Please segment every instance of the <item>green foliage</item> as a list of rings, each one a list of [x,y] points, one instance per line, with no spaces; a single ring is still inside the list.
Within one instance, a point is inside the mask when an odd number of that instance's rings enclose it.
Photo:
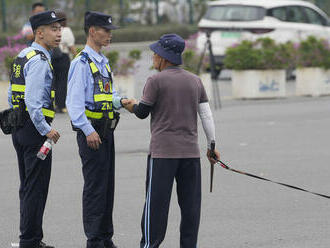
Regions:
[[[136,61],[140,59],[141,55],[141,51],[137,49],[136,49],[129,51],[128,58],[121,58],[119,52],[115,50],[110,51],[105,54],[109,61],[109,63],[113,73],[116,75],[128,75],[134,73],[135,69],[135,65]]]
[[[135,49],[134,49],[130,51],[129,54],[129,58],[136,60],[140,60],[141,58],[141,50]]]
[[[134,25],[127,26],[113,31],[112,36],[112,42],[129,42],[152,41],[157,40],[164,34],[171,33],[175,33],[181,36],[185,39],[190,35],[197,32],[197,26],[191,25],[158,25],[148,26],[138,25],[134,24]],[[75,36],[76,44],[84,44],[86,41],[86,36],[82,28],[73,30]]]
[[[228,48],[226,52],[226,56],[224,60],[224,64],[226,68],[231,69],[239,70],[258,69],[282,69],[291,67],[294,65],[293,52],[293,46],[291,43],[281,44],[279,45],[275,43],[275,41],[269,38],[261,38],[254,42],[245,40],[239,44],[232,47]]]
[[[321,67],[325,69],[330,69],[330,48],[329,44],[326,40],[317,38],[313,36],[309,36],[306,40],[301,41],[300,44],[293,44],[291,41],[283,44],[276,44],[271,38],[263,38],[254,42],[248,41],[243,41],[238,45],[228,48],[226,52],[226,56],[224,62],[226,68],[238,70],[257,69],[292,69],[298,67]]]
[[[182,54],[182,62],[183,62],[182,66],[184,69],[189,71],[195,74],[199,74],[201,72],[209,71],[209,55],[207,54],[206,53],[203,57],[199,49],[197,49],[196,45],[196,41],[198,37],[198,33],[196,32],[188,37],[188,39],[185,39],[185,49],[183,53]]]
[[[197,73],[198,68],[199,58],[194,50],[190,49],[187,49],[183,52],[182,57],[183,63],[182,67],[186,70],[187,70],[193,73]]]
[[[297,62],[296,62],[298,67],[321,67],[326,69],[330,69],[330,49],[329,44],[326,40],[322,39],[317,39],[317,38],[313,36],[309,36],[307,39],[301,42],[297,50]]]
[[[135,64],[136,60],[132,59],[121,59],[119,62],[119,64],[117,70],[113,72],[117,75],[126,75],[133,74],[135,71]]]
[[[6,56],[4,60],[4,64],[8,72],[8,74],[9,74],[13,65],[14,60],[16,56]]]
[[[224,60],[224,64],[226,68],[231,69],[241,70],[248,69],[254,69],[258,67],[258,58],[259,56],[257,52],[253,47],[253,43],[249,41],[243,41],[242,43],[234,47],[228,48],[226,52],[226,56]]]
[[[104,55],[108,58],[110,66],[113,69],[111,70],[116,70],[118,66],[119,54],[119,52],[114,50],[108,52]]]

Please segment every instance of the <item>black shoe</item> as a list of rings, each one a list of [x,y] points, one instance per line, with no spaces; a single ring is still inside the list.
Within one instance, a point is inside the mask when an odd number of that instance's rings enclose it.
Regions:
[[[107,248],[118,248],[112,241],[108,242],[106,242],[108,241],[104,242],[104,247]]]
[[[53,246],[47,245],[43,242],[41,241],[38,247],[39,248],[56,248]]]

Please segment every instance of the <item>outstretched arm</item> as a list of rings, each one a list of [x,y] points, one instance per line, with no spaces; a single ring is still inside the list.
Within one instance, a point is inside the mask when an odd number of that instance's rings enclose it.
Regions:
[[[138,118],[143,119],[147,118],[148,116],[151,111],[152,107],[148,105],[141,102],[139,103],[137,103],[137,101],[133,99],[130,99],[130,102],[124,106],[128,111],[135,114]]]
[[[198,112],[202,122],[203,129],[207,139],[207,143],[208,149],[207,156],[209,160],[212,164],[216,163],[216,159],[220,161],[220,154],[216,149],[214,152],[216,158],[213,158],[211,152],[211,142],[216,140],[215,139],[215,127],[212,113],[208,102],[203,102],[205,103],[200,103],[198,107]]]

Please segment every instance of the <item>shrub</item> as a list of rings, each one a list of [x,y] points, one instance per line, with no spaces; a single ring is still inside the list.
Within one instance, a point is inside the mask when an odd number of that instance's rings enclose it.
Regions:
[[[209,58],[207,54],[202,58],[202,57],[201,53],[199,53],[196,47],[196,41],[198,34],[199,33],[196,33],[192,35],[184,42],[186,43],[186,47],[182,55],[183,64],[182,66],[184,69],[196,74],[200,74],[200,71],[204,71],[208,70],[209,66]]]
[[[15,57],[16,56],[11,56],[7,55],[9,56],[5,57],[4,62],[4,64],[6,68],[8,73],[12,72],[11,71],[11,67],[12,68]]]
[[[108,52],[104,55],[108,58],[110,66],[114,72],[117,69],[119,57],[119,52],[114,50]]]
[[[120,58],[120,55],[118,51],[114,50],[108,52],[104,55],[108,58],[113,74],[114,72],[114,75],[126,75],[133,74],[135,71],[136,65],[136,61],[140,59],[141,57],[141,51],[137,49],[136,49],[129,51],[128,58]]]
[[[306,40],[302,41],[296,48],[296,63],[298,67],[321,67],[326,69],[330,69],[330,51],[329,44],[326,40],[322,39],[317,39],[317,38],[313,36],[309,36]]]
[[[7,71],[7,75],[10,73],[12,64],[15,57],[22,50],[26,47],[26,45],[22,43],[22,36],[20,35],[14,35],[16,36],[11,36],[7,37],[7,44],[1,47],[0,48],[0,63],[1,67],[5,67],[5,70],[2,71]]]
[[[197,69],[199,60],[198,61],[198,56],[196,56],[196,52],[194,50],[190,49],[186,49],[182,55],[183,64],[183,68],[193,73],[197,73]]]
[[[121,58],[118,63],[118,66],[116,71],[114,71],[114,74],[117,75],[122,75],[124,76],[132,74],[135,72],[135,60],[131,59],[123,58]]]
[[[275,41],[269,38],[262,38],[255,41],[249,41],[245,40],[238,44],[231,47],[226,50],[226,56],[224,60],[224,64],[226,68],[231,69],[239,70],[258,69],[281,69],[288,68],[294,66],[294,51],[292,43],[280,44],[276,44]]]
[[[148,26],[138,25],[134,25],[128,26],[113,31],[112,42],[130,42],[151,41],[158,40],[163,34],[170,33],[176,33],[184,38],[188,38],[192,34],[196,33],[198,29],[196,25],[158,25]],[[76,44],[86,44],[86,36],[82,28],[77,30],[73,30],[75,36]]]
[[[141,51],[137,49],[134,49],[130,51],[129,54],[129,58],[136,60],[139,60],[141,57]]]

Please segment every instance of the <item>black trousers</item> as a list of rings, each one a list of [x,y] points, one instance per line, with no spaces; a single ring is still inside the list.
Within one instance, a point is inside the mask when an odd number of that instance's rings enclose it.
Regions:
[[[104,248],[104,245],[108,245],[112,242],[113,230],[113,220],[112,216],[114,196],[115,170],[115,162],[114,141],[113,132],[109,133],[106,137],[102,139],[102,143],[98,150],[93,150],[87,146],[86,136],[79,130],[77,133],[77,140],[79,148],[79,152],[82,162],[82,168],[84,180],[83,197],[83,222],[85,234],[87,238],[87,248]]]
[[[196,248],[197,244],[198,232],[200,220],[201,196],[201,177],[200,158],[173,159],[153,158],[148,157],[147,175],[146,182],[146,201],[141,222],[142,234],[142,238],[140,244],[140,248],[158,248],[164,239],[166,231],[168,218],[168,214],[173,183],[175,178],[177,185],[177,191],[178,201],[181,211],[180,238],[180,248]]]
[[[20,248],[37,248],[43,237],[42,223],[45,206],[47,198],[51,171],[51,165],[52,157],[51,150],[45,160],[41,160],[37,158],[37,153],[45,140],[46,140],[46,137],[40,135],[34,126],[30,118],[25,124],[25,126],[12,134],[12,140],[17,154],[20,180],[19,196],[20,202]]]
[[[70,65],[70,58],[68,54],[62,52],[62,56],[58,58],[52,59],[52,63],[54,70],[54,86],[56,91],[55,98],[55,103],[57,107],[61,109],[66,107],[65,106],[65,102],[66,98],[67,88],[68,73]]]

